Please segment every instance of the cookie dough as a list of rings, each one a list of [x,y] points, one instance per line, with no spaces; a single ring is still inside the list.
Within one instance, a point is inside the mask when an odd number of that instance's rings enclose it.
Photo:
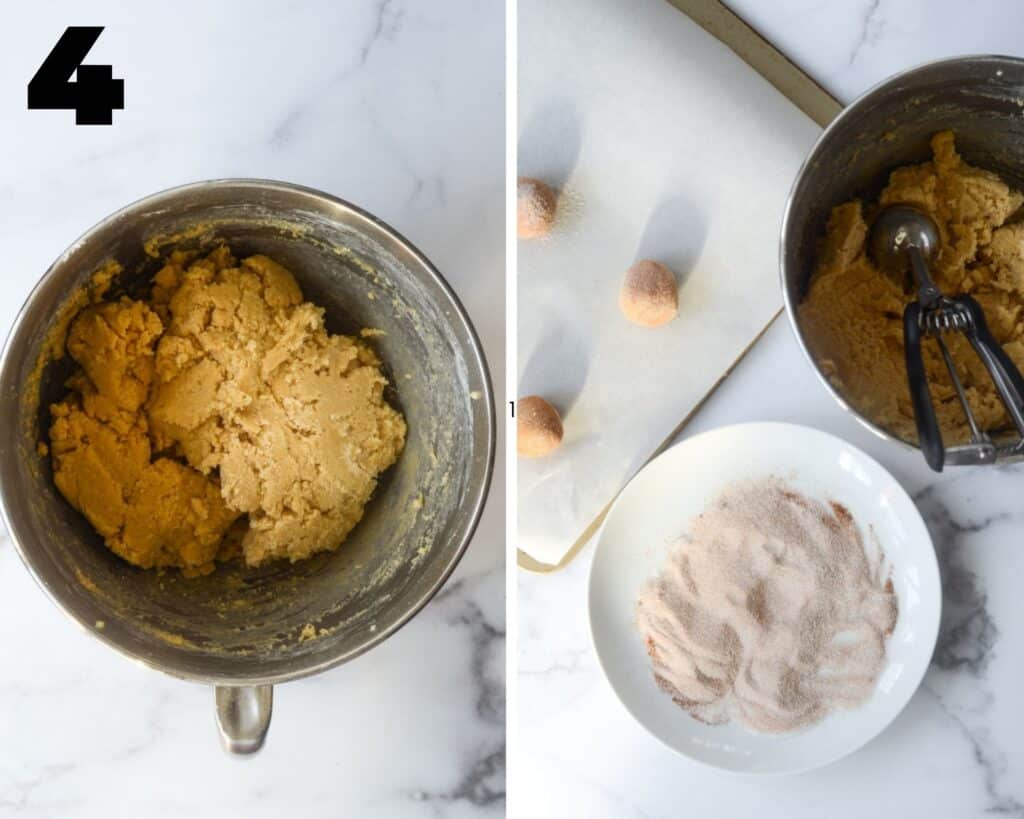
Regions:
[[[651,260],[639,260],[627,270],[620,290],[619,303],[621,311],[628,320],[639,326],[651,328],[660,326],[674,319],[678,312],[678,286],[674,275],[670,269],[659,262]]]
[[[981,304],[992,332],[1019,368],[1024,365],[1024,224],[1012,221],[1024,198],[992,172],[968,165],[956,152],[953,132],[945,131],[933,136],[931,161],[894,170],[877,203],[849,202],[833,208],[806,298],[798,309],[809,347],[832,383],[857,411],[906,440],[917,440],[904,363],[902,317],[905,305],[916,297],[908,283],[886,275],[870,261],[866,248],[868,227],[880,207],[900,203],[916,205],[932,216],[940,232],[940,250],[930,267],[934,279],[945,294],[971,293]],[[984,429],[996,431],[1010,423],[989,375],[961,333],[946,336],[973,411]],[[926,340],[922,349],[937,414],[947,445],[968,441],[967,423],[936,344]]]
[[[552,452],[560,446],[563,436],[563,424],[558,411],[546,400],[540,396],[532,395],[521,398],[517,403],[517,454],[523,457],[542,457]]]
[[[557,203],[557,198],[553,190],[541,180],[527,177],[519,177],[517,184],[517,234],[519,238],[532,239],[545,237],[550,233],[554,225]]]
[[[176,461],[162,456],[153,460],[147,421],[143,408],[153,378],[154,347],[162,329],[159,317],[144,304],[126,298],[85,308],[70,327],[67,350],[81,368],[69,381],[71,392],[66,400],[51,407],[50,449],[56,485],[69,502],[85,516],[116,554],[143,568],[174,565],[193,575],[210,571],[223,536],[239,514],[226,506],[215,481]]]
[[[406,422],[382,397],[386,381],[374,352],[361,340],[326,333],[322,309],[305,301],[291,272],[263,255],[237,262],[225,246],[202,258],[176,251],[156,277],[148,304],[126,298],[85,308],[72,325],[66,346],[81,370],[71,378],[69,399],[54,406],[50,440],[57,487],[91,522],[114,551],[139,566],[178,566],[192,573],[207,571],[238,548],[238,537],[225,537],[237,519],[244,528],[239,548],[249,566],[282,557],[295,561],[338,546],[360,519],[381,473],[397,459],[405,442]]]

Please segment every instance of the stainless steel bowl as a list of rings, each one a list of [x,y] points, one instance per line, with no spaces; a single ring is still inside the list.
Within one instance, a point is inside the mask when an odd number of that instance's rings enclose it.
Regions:
[[[826,376],[810,352],[797,309],[806,292],[831,207],[856,197],[868,199],[878,196],[893,168],[930,159],[929,139],[937,130],[955,130],[958,151],[968,162],[997,172],[1010,184],[1024,189],[1024,60],[999,56],[966,56],[929,63],[886,79],[853,102],[825,129],[799,171],[786,206],[781,232],[780,269],[786,310],[797,340],[823,385],[841,405],[878,436],[917,449],[914,443],[900,439],[854,410]]]
[[[327,194],[289,184],[258,180],[220,180],[178,187],[133,203],[92,228],[57,259],[27,299],[7,340],[0,362],[0,498],[6,526],[25,564],[54,602],[88,632],[127,656],[168,674],[217,686],[217,714],[226,748],[240,753],[259,749],[269,722],[273,684],[320,672],[353,658],[389,637],[427,603],[454,569],[473,533],[487,494],[494,456],[495,424],[491,386],[481,346],[458,299],[432,264],[397,232],[365,212]],[[409,430],[405,452],[384,477],[362,520],[340,550],[294,565],[278,562],[255,570],[227,563],[206,578],[186,579],[176,572],[142,571],[117,558],[54,488],[49,461],[34,450],[49,426],[49,403],[62,395],[71,364],[66,357],[48,363],[38,379],[32,374],[60,309],[104,262],[114,258],[126,268],[122,281],[129,291],[147,281],[161,264],[151,253],[170,243],[201,247],[226,240],[237,254],[266,253],[293,270],[307,299],[325,307],[330,332],[354,332],[370,326],[386,333],[374,339],[395,390],[388,398],[406,414]]]

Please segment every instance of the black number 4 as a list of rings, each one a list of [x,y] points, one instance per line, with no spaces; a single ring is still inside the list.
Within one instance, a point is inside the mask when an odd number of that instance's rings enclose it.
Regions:
[[[103,30],[103,27],[73,27],[67,28],[28,84],[28,109],[73,109],[76,113],[76,125],[112,125],[114,109],[124,110],[124,80],[114,78],[112,65],[82,65],[83,61]],[[77,69],[77,81],[70,79]]]

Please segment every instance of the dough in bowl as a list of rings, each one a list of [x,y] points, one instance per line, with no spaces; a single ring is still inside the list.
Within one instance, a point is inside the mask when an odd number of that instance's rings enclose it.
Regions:
[[[931,215],[940,232],[940,250],[929,266],[936,284],[946,295],[971,294],[981,305],[992,333],[1019,368],[1024,366],[1024,224],[1015,219],[1024,197],[991,171],[968,165],[956,152],[953,133],[947,130],[932,137],[932,160],[894,170],[876,203],[855,200],[833,207],[806,297],[798,309],[808,346],[830,381],[859,413],[904,439],[914,441],[917,436],[904,361],[902,316],[906,305],[916,297],[910,283],[884,274],[867,255],[868,228],[880,206],[911,204]],[[994,431],[1010,423],[990,377],[961,332],[945,335],[973,412],[984,430]],[[938,419],[947,445],[968,441],[968,427],[937,344],[927,339],[921,348]]]
[[[381,473],[397,460],[405,442],[406,422],[382,397],[387,382],[373,349],[357,338],[326,333],[322,309],[304,300],[292,273],[268,257],[257,255],[238,262],[224,246],[203,257],[175,251],[156,276],[149,299],[96,303],[87,307],[73,320],[67,350],[79,366],[66,400],[54,406],[50,438],[56,486],[90,520],[112,550],[139,566],[178,566],[190,574],[211,571],[214,559],[230,557],[238,548],[250,566],[281,557],[296,561],[339,546],[361,517]]]

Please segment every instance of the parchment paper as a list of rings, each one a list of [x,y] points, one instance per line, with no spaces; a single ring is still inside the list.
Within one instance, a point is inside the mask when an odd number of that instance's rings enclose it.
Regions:
[[[518,461],[519,548],[544,563],[556,564],[644,461],[710,389],[781,306],[776,246],[785,199],[800,164],[820,130],[816,124],[724,45],[662,0],[519,0],[519,174],[543,179],[561,191],[557,228],[547,240],[520,241],[518,279],[519,395],[542,394],[562,411],[566,437],[560,450],[545,459]],[[626,323],[616,304],[623,271],[638,258],[656,258],[674,269],[680,284],[680,315],[673,323],[653,330]]]

